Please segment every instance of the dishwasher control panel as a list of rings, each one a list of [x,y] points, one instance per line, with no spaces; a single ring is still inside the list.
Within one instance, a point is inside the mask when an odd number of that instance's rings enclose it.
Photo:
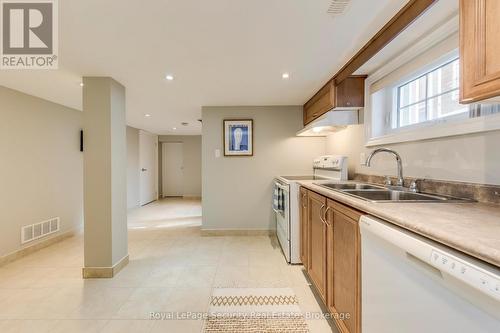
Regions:
[[[455,257],[434,249],[432,251],[430,260],[432,265],[441,271],[445,272],[481,291],[500,301],[500,279],[497,278],[492,274],[481,268],[469,264]]]

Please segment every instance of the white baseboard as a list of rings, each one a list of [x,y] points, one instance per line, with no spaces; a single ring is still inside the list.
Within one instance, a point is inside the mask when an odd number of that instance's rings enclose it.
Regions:
[[[201,229],[201,236],[272,236],[276,234],[276,230],[262,229]]]
[[[84,279],[93,278],[113,278],[120,271],[129,263],[129,255],[126,255],[114,265],[111,267],[82,267],[82,275]]]
[[[34,243],[1,257],[0,258],[0,267],[6,264],[19,259],[39,250],[61,241],[67,238],[71,237],[75,235],[75,230],[72,230],[60,233],[59,233],[52,237],[44,239],[39,240]]]

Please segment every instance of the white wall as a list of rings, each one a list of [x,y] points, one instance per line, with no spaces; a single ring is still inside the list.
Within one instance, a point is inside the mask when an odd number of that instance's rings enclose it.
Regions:
[[[139,207],[140,203],[140,190],[139,151],[139,130],[135,128],[127,126],[127,195],[127,209]]]
[[[500,185],[500,150],[498,146],[500,139],[500,131],[491,132],[451,137],[397,144],[386,146],[396,150],[402,157],[404,169],[404,175],[413,177],[466,182]],[[349,156],[351,177],[353,172],[380,175],[396,175],[396,162],[392,156],[385,154],[375,156],[371,168],[360,166],[360,153],[364,151],[367,155],[371,150],[364,147],[364,125],[356,125],[331,135],[327,139],[327,154],[344,154]]]
[[[276,229],[271,204],[273,178],[278,175],[311,174],[313,158],[323,154],[325,150],[325,138],[296,137],[295,133],[302,128],[302,106],[262,106],[260,107],[202,107],[203,128],[202,133],[202,165],[203,229]],[[254,120],[254,157],[215,157],[215,150],[220,149],[223,153],[222,130],[223,119],[250,118]]]
[[[173,135],[164,135],[159,137],[160,144],[159,147],[159,183],[160,193],[162,193],[162,158],[161,154],[162,152],[161,143],[166,142],[176,142],[183,143],[184,172],[183,185],[183,195],[190,197],[201,197],[202,193],[201,166],[202,160],[201,135],[187,135],[183,136],[181,135],[177,136]]]
[[[0,86],[0,241],[0,257],[21,249],[20,234],[22,226],[39,222],[57,216],[61,218],[61,232],[73,230],[82,226],[83,210],[83,154],[79,150],[79,137],[82,124],[82,112],[72,109]]]

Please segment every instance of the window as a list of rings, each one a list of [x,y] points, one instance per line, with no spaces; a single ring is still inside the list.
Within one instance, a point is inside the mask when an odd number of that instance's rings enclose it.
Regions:
[[[442,118],[463,114],[468,114],[470,110],[468,105],[461,105],[459,102],[459,59],[456,58],[402,85],[397,88],[397,96],[398,100],[396,116],[397,121],[393,122],[393,128],[400,128]]]
[[[500,130],[500,104],[459,104],[460,76],[458,50],[454,49],[442,55],[436,54],[436,61],[429,62],[429,54],[423,54],[398,67],[390,62],[377,73],[367,80],[370,97],[367,104],[365,116],[366,126],[367,146],[374,146],[388,144],[423,140],[435,138],[496,130]]]

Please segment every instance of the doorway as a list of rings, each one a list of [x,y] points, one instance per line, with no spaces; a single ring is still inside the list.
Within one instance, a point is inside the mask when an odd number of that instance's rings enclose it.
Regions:
[[[184,162],[183,143],[177,142],[164,142],[162,145],[162,193],[163,197],[176,197],[185,195],[183,187],[184,183]]]
[[[157,143],[158,139],[156,135],[141,130],[139,133],[139,151],[140,173],[140,205],[142,206],[158,199],[158,186],[157,177],[158,179],[157,164],[158,154]]]

